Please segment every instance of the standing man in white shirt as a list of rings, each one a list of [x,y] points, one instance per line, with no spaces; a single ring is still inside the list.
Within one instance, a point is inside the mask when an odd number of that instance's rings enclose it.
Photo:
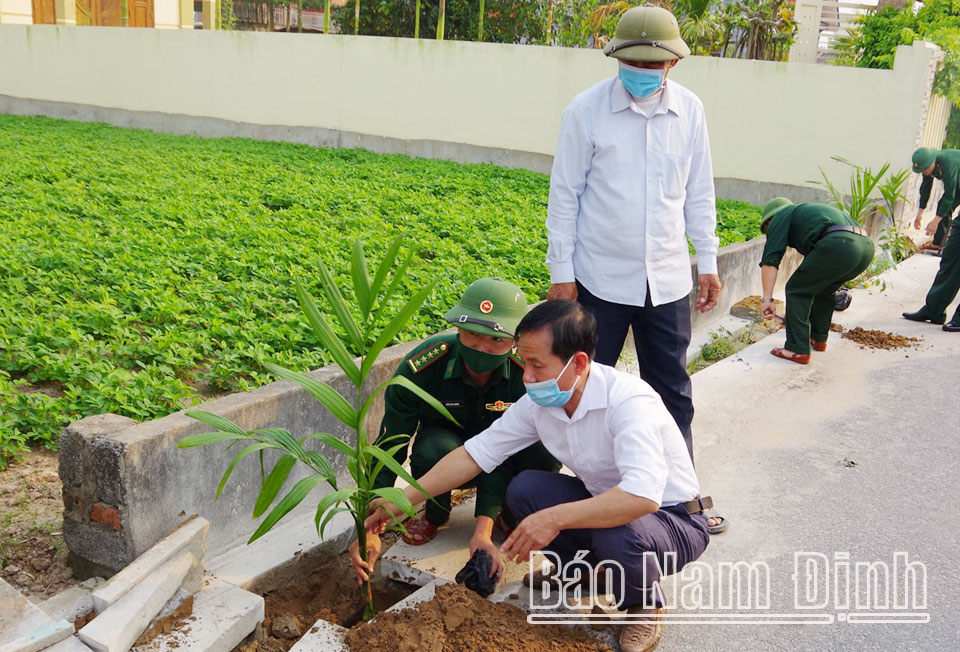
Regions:
[[[564,112],[553,165],[546,225],[549,245],[546,259],[552,281],[546,298],[577,300],[597,316],[599,331],[596,361],[613,366],[618,361],[628,330],[632,326],[641,377],[657,391],[680,429],[692,460],[692,387],[686,367],[686,352],[691,339],[690,294],[693,287],[686,235],[696,249],[700,292],[694,308],[703,313],[716,307],[721,287],[717,269],[716,209],[710,150],[703,105],[694,93],[666,78],[677,61],[691,52],[680,36],[676,18],[664,8],[644,6],[630,9],[620,18],[615,36],[604,49],[606,55],[619,60],[619,74],[580,93]],[[726,520],[715,515],[710,518],[711,534],[727,528]]]
[[[701,556],[710,539],[702,509],[710,504],[709,498],[700,498],[696,474],[679,430],[657,394],[642,379],[592,361],[596,342],[596,319],[579,304],[571,301],[547,301],[530,311],[517,326],[518,350],[525,361],[524,381],[527,393],[490,427],[447,455],[418,481],[430,495],[440,495],[485,471],[492,470],[514,453],[538,442],[577,476],[527,470],[514,477],[507,490],[507,506],[520,522],[500,549],[510,560],[527,561],[531,550],[550,550],[566,565],[583,549],[596,568],[605,561],[617,561],[624,570],[623,586],[615,581],[612,593],[630,614],[649,614],[651,618],[624,626],[620,638],[621,652],[645,652],[654,648],[662,637],[662,602],[655,586],[661,567],[669,575]],[[390,519],[386,504],[367,520],[368,529],[379,533]],[[353,560],[359,579],[364,580],[373,571],[375,553],[368,563]],[[410,486],[404,492],[414,505],[425,500],[425,496]]]

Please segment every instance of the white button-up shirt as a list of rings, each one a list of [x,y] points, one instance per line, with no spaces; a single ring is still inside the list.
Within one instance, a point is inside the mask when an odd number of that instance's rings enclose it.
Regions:
[[[525,395],[505,412],[492,426],[465,442],[465,450],[486,473],[491,472],[510,456],[539,440],[552,455],[574,473],[594,497],[616,486],[630,494],[646,498],[662,506],[669,506],[688,501],[699,495],[699,484],[681,433],[656,392],[641,378],[593,362],[580,401],[573,415],[569,417],[562,407],[542,408]]]
[[[697,252],[699,274],[717,274],[716,207],[710,151],[703,104],[692,92],[669,79],[660,93],[661,101],[649,116],[630,109],[632,98],[616,76],[581,92],[564,112],[553,164],[546,224],[549,244],[547,258],[552,283],[579,281],[595,296],[614,303],[644,306],[648,283],[653,306],[677,300],[690,294],[692,284],[686,234]]]

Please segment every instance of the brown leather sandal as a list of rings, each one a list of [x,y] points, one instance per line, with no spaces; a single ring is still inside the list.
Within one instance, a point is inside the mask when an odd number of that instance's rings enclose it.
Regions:
[[[827,341],[819,341],[812,338],[811,337],[810,342],[811,346],[815,351],[822,352],[826,351],[827,345]]]
[[[429,521],[423,512],[417,516],[407,521],[404,525],[406,531],[402,534],[402,540],[406,543],[413,546],[425,544],[434,539],[440,526]],[[413,537],[420,537],[419,541]]]
[[[777,347],[771,350],[771,354],[777,357],[800,364],[807,365],[810,361],[810,354],[799,354],[784,348]]]

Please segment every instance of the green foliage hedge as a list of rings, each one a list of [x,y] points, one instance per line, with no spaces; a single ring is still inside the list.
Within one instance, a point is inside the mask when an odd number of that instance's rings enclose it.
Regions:
[[[518,283],[532,300],[543,297],[549,278],[543,262],[548,177],[528,171],[372,154],[361,150],[326,150],[297,145],[236,139],[206,139],[39,118],[0,115],[0,291],[0,466],[32,440],[53,447],[64,424],[90,414],[112,412],[143,420],[159,417],[222,393],[247,390],[273,380],[261,368],[266,360],[301,371],[331,363],[302,319],[293,291],[293,277],[304,278],[317,296],[316,261],[321,258],[347,288],[350,246],[358,236],[365,238],[369,256],[378,260],[394,235],[404,235],[420,261],[408,276],[409,289],[435,277],[439,282],[423,313],[400,337],[414,340],[447,327],[440,317],[472,279],[497,274]],[[756,236],[757,208],[739,202],[720,202],[723,244]]]

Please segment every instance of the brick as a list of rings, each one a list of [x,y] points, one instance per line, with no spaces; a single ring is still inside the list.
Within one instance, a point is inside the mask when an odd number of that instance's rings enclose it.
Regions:
[[[95,503],[91,510],[90,519],[108,526],[119,532],[122,528],[118,509],[109,505],[105,505],[101,503]]]

